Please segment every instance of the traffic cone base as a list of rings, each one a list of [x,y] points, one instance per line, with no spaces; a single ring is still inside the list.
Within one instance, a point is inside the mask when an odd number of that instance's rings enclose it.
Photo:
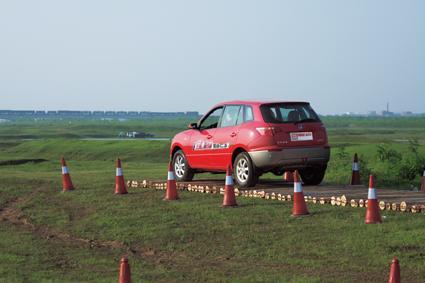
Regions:
[[[310,214],[307,207],[304,196],[303,194],[295,193],[293,199],[294,203],[298,203],[298,205],[294,206],[293,210],[292,211],[292,216],[296,217],[310,215]]]
[[[302,189],[302,186],[300,178],[297,170],[296,170],[293,175],[294,181],[294,188],[293,203],[292,216],[299,216],[308,215],[309,213],[307,207]]]
[[[233,180],[231,167],[229,165],[226,172],[225,186],[224,191],[224,196],[222,206],[223,208],[228,207],[237,207],[236,196],[235,196]]]
[[[377,200],[375,199],[370,199],[372,200],[368,200],[365,221],[366,224],[373,224],[382,223],[382,220],[380,214],[379,204]]]
[[[166,190],[166,194],[163,200],[169,201],[174,200],[178,200],[179,198],[177,190],[177,186],[175,178],[174,171],[172,165],[172,163],[170,162],[168,167],[167,186]]]

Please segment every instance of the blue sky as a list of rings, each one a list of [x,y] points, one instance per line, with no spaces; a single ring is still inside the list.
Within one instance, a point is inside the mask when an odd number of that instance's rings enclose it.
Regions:
[[[41,109],[123,110],[173,111],[194,110],[205,112],[211,105],[224,100],[251,99],[305,100],[311,102],[315,109],[323,114],[351,111],[364,112],[383,109],[388,101],[393,111],[411,110],[425,113],[425,1],[362,0],[260,1],[213,0],[149,1],[45,1],[0,1],[0,109]]]

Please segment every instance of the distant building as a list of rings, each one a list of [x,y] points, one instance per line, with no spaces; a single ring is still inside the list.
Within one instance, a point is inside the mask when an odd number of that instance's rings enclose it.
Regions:
[[[383,110],[385,111],[382,111],[382,116],[387,117],[391,117],[395,116],[395,113],[393,112],[387,111]]]

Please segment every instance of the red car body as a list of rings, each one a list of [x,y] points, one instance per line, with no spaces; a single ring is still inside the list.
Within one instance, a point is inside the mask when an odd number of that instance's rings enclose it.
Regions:
[[[306,171],[309,167],[311,172],[320,167],[324,174],[329,157],[329,148],[326,130],[323,124],[307,102],[279,102],[241,101],[222,102],[216,105],[196,123],[191,124],[189,129],[178,134],[173,138],[170,151],[176,171],[180,168],[176,166],[176,152],[185,158],[185,168],[191,172],[188,177],[181,173],[176,175],[178,180],[187,180],[192,178],[194,173],[201,172],[224,172],[229,165],[236,167],[235,161],[239,154],[243,153],[252,173],[252,180],[245,185],[238,182],[242,186],[254,185],[261,174],[272,171],[279,175],[285,171],[297,169]],[[242,165],[239,171],[243,170]]]

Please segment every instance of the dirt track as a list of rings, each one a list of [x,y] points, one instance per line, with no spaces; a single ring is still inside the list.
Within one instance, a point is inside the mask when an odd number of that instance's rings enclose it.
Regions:
[[[31,221],[18,207],[26,203],[35,195],[40,192],[40,190],[36,190],[22,197],[16,198],[8,202],[2,207],[0,207],[0,222],[4,221],[30,231],[34,234],[40,237],[48,240],[53,239],[82,246],[85,246],[91,249],[96,248],[118,249],[125,250],[129,253],[138,256],[150,256],[155,253],[151,250],[147,249],[147,250],[136,247],[131,247],[120,241],[106,241],[86,239],[61,231],[44,226],[36,226]]]

